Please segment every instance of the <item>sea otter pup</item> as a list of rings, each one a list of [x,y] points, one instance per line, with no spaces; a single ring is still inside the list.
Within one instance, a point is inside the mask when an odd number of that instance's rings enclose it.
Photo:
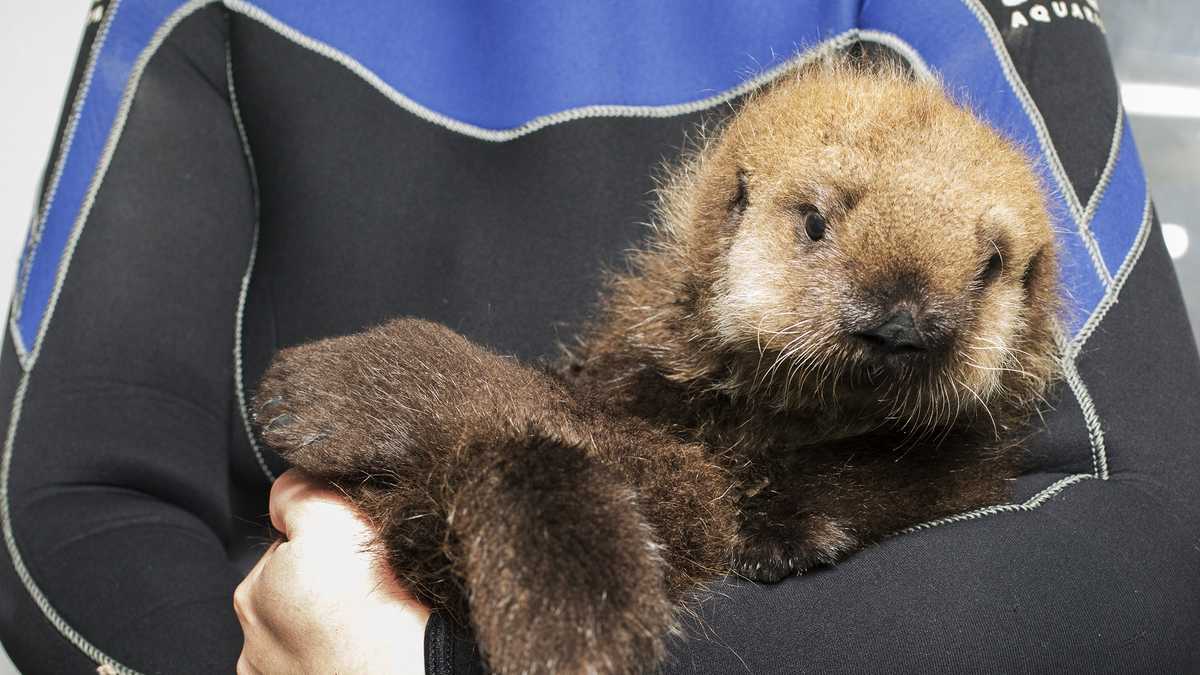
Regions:
[[[916,81],[895,67],[854,67],[841,62],[806,68],[752,97],[665,180],[653,234],[624,271],[611,276],[594,319],[560,370],[538,369],[493,353],[439,325],[405,318],[366,332],[280,351],[253,400],[263,439],[297,467],[336,482],[379,527],[381,550],[400,579],[432,606],[469,618],[491,667],[502,673],[626,673],[653,667],[681,608],[703,584],[729,572],[766,583],[831,562],[909,525],[1005,500],[1019,465],[1019,443],[1055,372],[1058,299],[1055,241],[1038,179],[1023,152],[948,99],[936,83]]]

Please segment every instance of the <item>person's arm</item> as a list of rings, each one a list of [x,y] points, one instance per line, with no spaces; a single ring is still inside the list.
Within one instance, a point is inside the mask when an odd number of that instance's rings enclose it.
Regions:
[[[66,161],[77,161],[89,147],[111,145],[111,162],[66,168],[46,208],[63,210],[38,236],[28,283],[21,283],[14,303],[19,335],[10,326],[0,363],[6,436],[2,481],[4,544],[0,564],[0,638],[22,672],[90,672],[101,662],[116,672],[229,672],[236,661],[243,639],[231,605],[232,592],[242,576],[226,556],[231,527],[230,435],[239,429],[232,377],[234,317],[251,244],[255,213],[250,178],[228,96],[225,77],[225,18],[217,5],[201,9],[179,23],[145,65],[135,90],[118,76],[140,52],[121,47],[125,29],[136,28],[136,6],[121,4],[106,37],[109,53],[83,81],[89,101],[135,91],[125,119],[112,124],[85,108],[74,130]],[[57,245],[62,218],[78,237],[74,247]],[[93,197],[76,201],[73,185],[96,186]],[[56,295],[42,296],[38,291],[63,276]],[[28,352],[23,366],[13,345],[19,336]]]

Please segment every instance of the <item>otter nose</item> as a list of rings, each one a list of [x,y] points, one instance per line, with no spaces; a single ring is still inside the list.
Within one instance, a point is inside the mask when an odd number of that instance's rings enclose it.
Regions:
[[[927,347],[924,338],[915,326],[912,314],[907,310],[897,310],[892,313],[877,326],[855,334],[876,347],[889,352],[923,350]]]

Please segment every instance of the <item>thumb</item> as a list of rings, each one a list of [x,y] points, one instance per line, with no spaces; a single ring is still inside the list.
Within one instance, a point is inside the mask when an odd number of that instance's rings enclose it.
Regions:
[[[357,515],[345,497],[334,489],[325,481],[317,479],[297,469],[290,469],[278,477],[271,487],[269,503],[271,525],[287,539],[295,538],[302,528],[331,517],[341,520],[357,519]]]

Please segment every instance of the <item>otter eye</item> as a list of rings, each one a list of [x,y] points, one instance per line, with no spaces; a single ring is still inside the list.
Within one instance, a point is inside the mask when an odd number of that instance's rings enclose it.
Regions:
[[[828,225],[826,220],[815,207],[809,206],[803,209],[803,227],[806,235],[813,241],[818,241],[824,238]]]
[[[979,280],[982,285],[986,285],[998,277],[1003,268],[1003,260],[1000,252],[995,252],[989,259],[986,265],[979,275]]]

